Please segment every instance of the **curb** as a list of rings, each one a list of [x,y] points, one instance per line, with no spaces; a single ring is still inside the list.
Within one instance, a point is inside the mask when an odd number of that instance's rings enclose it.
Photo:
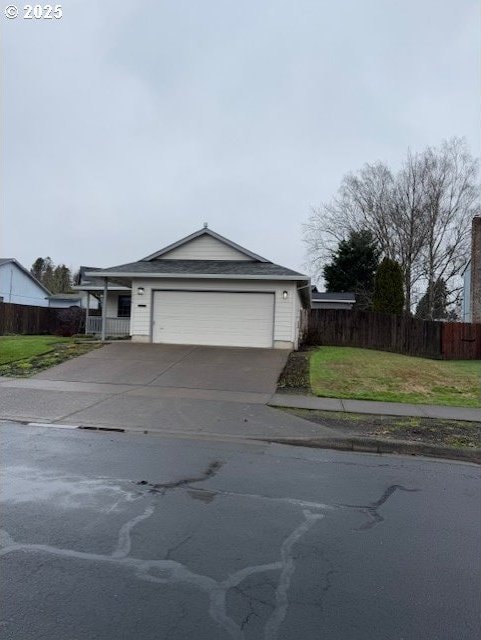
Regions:
[[[0,423],[5,422],[14,422],[26,426],[44,427],[64,429],[105,432],[127,433],[151,435],[170,436],[185,438],[218,438],[225,440],[248,442],[252,443],[263,442],[303,447],[355,452],[360,453],[389,454],[418,456],[461,461],[481,465],[481,449],[455,448],[409,441],[403,441],[390,439],[366,438],[353,437],[347,438],[281,437],[239,436],[229,436],[213,433],[199,433],[185,432],[181,434],[168,431],[151,431],[140,428],[122,428],[88,425],[73,425],[56,423],[23,421],[6,419],[0,419]]]
[[[481,464],[481,449],[457,448],[414,442],[409,442],[397,440],[370,438],[298,438],[282,437],[280,438],[260,438],[264,441],[281,444],[314,448],[334,449],[335,450],[382,454],[393,454],[419,456],[449,459]]]
[[[350,413],[375,416],[398,417],[414,417],[432,420],[471,422],[480,423],[479,408],[463,407],[441,407],[434,405],[414,405],[392,402],[370,401],[351,399],[325,398],[314,396],[306,396],[302,398],[293,394],[276,392],[267,406],[278,409],[289,409],[311,411]],[[440,410],[447,410],[448,413],[457,410],[468,412],[468,415],[438,415]],[[290,399],[294,396],[294,400]]]

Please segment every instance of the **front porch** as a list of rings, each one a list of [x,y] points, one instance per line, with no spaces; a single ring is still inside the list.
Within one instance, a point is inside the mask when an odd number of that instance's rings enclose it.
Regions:
[[[130,335],[131,314],[131,292],[130,288],[116,284],[110,284],[106,279],[103,286],[91,286],[83,288],[87,294],[86,312],[85,321],[85,334],[98,336],[103,339],[123,337]],[[91,308],[91,302],[94,298],[97,302],[97,308]]]
[[[130,317],[105,317],[105,335],[107,338],[112,337],[121,337],[130,335]],[[85,325],[85,333],[89,335],[102,335],[102,321],[103,319],[101,315],[87,315]]]

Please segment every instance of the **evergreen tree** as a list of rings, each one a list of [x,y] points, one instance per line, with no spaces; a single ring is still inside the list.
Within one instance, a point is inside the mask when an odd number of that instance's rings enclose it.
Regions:
[[[72,289],[72,276],[69,268],[64,264],[55,266],[50,257],[43,258],[39,256],[31,266],[30,273],[52,293],[69,293]]]
[[[81,275],[80,269],[79,269],[75,271],[72,276],[72,285],[80,285]]]
[[[65,264],[60,264],[55,267],[53,273],[53,287],[52,291],[55,293],[68,293],[71,291],[72,281],[70,270]]]
[[[42,282],[43,273],[45,265],[45,262],[44,258],[38,257],[34,262],[31,267],[30,272],[38,281]]]
[[[447,307],[448,303],[447,299],[448,295],[447,289],[445,281],[441,278],[436,281],[433,285],[429,285],[425,293],[420,300],[416,308],[415,316],[420,319],[433,320],[443,320],[452,317],[448,311]]]
[[[388,313],[399,315],[402,313],[405,299],[403,288],[403,273],[399,263],[389,258],[384,258],[376,271],[373,304],[373,311]]]
[[[331,262],[325,265],[323,269],[323,274],[327,292],[355,292],[358,308],[370,308],[374,286],[374,278],[379,261],[380,252],[370,231],[362,230],[357,232],[351,232],[348,239],[340,242],[337,248],[331,255]]]
[[[41,281],[42,283],[50,292],[55,293],[55,287],[54,268],[53,263],[50,257],[44,259],[44,264]]]

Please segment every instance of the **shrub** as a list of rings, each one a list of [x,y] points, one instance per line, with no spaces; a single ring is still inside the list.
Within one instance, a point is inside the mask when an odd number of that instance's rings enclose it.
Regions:
[[[405,298],[403,287],[403,275],[401,267],[398,262],[385,257],[377,269],[375,280],[375,285],[373,303],[373,311],[388,313],[399,315],[403,312]]]

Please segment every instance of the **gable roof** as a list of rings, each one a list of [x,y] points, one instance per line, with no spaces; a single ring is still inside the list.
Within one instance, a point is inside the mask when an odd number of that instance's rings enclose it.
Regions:
[[[39,281],[32,275],[28,269],[27,269],[19,262],[14,258],[0,258],[0,266],[11,263],[14,264],[26,275],[39,287],[49,296],[51,295],[51,292]]]
[[[90,273],[101,270],[101,268],[95,267],[90,267],[82,265],[79,268],[77,281],[75,284],[76,286],[83,285],[92,284],[96,283],[95,278],[90,277],[86,277],[86,272],[90,272]]]
[[[95,277],[96,272],[104,271],[103,269],[98,267],[90,267],[82,265],[79,268],[78,276],[75,285],[71,288],[75,291],[103,291],[104,287],[104,282],[102,277]],[[108,283],[108,289],[113,291],[117,290],[119,291],[128,290],[131,288],[122,284],[116,284],[115,280]]]
[[[155,260],[175,249],[190,242],[195,239],[205,235],[210,236],[245,255],[249,257],[254,261],[267,263],[270,261],[260,256],[237,244],[206,227],[201,229],[179,240],[142,259],[144,261],[150,261]]]
[[[344,302],[355,303],[356,300],[355,293],[351,292],[325,292],[311,291],[312,301],[327,302]]]

